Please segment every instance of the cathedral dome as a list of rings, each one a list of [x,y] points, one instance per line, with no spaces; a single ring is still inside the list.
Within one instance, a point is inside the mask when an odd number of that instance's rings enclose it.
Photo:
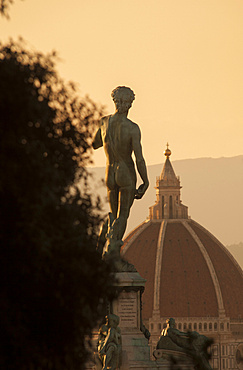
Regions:
[[[143,318],[147,320],[152,317],[154,311],[160,311],[160,317],[219,317],[223,315],[233,319],[243,318],[243,280],[241,268],[228,251],[209,231],[193,220],[189,219],[167,219],[157,220],[151,219],[138,226],[125,240],[122,253],[129,262],[135,265],[141,276],[147,280],[143,297]]]
[[[156,204],[150,208],[149,218],[129,234],[125,240],[122,249],[122,256],[135,266],[141,276],[147,280],[143,297],[143,319],[147,321],[156,316],[162,318],[173,317],[178,318],[208,318],[221,319],[225,318],[243,321],[243,276],[241,268],[225,247],[207,230],[197,222],[188,217],[187,207],[180,201],[180,180],[175,174],[169,158],[171,153],[167,146],[166,160],[160,176],[156,181]]]

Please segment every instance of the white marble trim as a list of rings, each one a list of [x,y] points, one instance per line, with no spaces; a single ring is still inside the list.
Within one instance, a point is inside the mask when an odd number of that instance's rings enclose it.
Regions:
[[[156,262],[155,271],[154,290],[154,310],[158,312],[160,305],[160,279],[162,264],[163,249],[165,233],[167,224],[167,222],[165,219],[161,224],[158,240],[157,247]]]
[[[207,264],[214,286],[216,294],[218,305],[218,309],[220,313],[221,313],[225,312],[224,307],[221,290],[220,287],[218,279],[214,267],[210,258],[203,244],[197,235],[186,220],[181,222],[191,235],[197,244]]]
[[[139,238],[138,237],[141,233],[142,232],[150,225],[151,221],[145,221],[137,227],[138,229],[127,243],[125,247],[122,249],[121,254],[122,256],[126,253],[128,249],[135,239]],[[129,237],[129,233],[128,236],[126,237]]]

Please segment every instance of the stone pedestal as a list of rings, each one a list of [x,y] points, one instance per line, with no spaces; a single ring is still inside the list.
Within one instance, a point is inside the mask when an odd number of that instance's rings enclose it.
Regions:
[[[121,272],[115,273],[116,283],[116,287],[119,293],[117,298],[110,305],[109,310],[110,312],[119,316],[120,320],[119,326],[121,330],[122,338],[122,364],[119,370],[167,370],[171,369],[170,365],[170,361],[162,357],[157,360],[150,361],[150,349],[148,343],[148,341],[140,329],[142,322],[141,297],[144,290],[146,280],[141,277],[138,272]],[[86,370],[98,370],[102,368],[100,364],[97,368],[94,363],[91,362],[86,365]],[[97,341],[97,335],[93,337],[95,344]]]
[[[121,370],[130,369],[132,364],[139,366],[141,369],[142,362],[149,362],[150,353],[150,349],[148,345],[148,341],[140,329],[142,323],[141,302],[141,296],[144,290],[146,280],[141,277],[138,272],[123,272],[115,274],[117,288],[119,292],[118,298],[112,302],[111,312],[120,317],[119,327],[121,328],[122,338],[122,365]]]
[[[174,350],[164,349],[156,349],[153,353],[153,355],[156,359],[156,363],[157,365],[161,364],[165,365],[166,363],[170,365],[170,368],[178,368],[178,365],[181,370],[187,369],[185,370],[193,370],[195,369],[192,358],[185,353]]]

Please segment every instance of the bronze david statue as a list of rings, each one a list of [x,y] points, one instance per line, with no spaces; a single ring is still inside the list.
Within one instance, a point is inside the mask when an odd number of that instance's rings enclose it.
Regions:
[[[121,263],[120,250],[123,243],[122,238],[125,232],[128,218],[134,199],[141,199],[145,193],[149,185],[145,160],[142,153],[141,138],[141,133],[138,125],[127,118],[130,109],[135,98],[135,94],[130,88],[123,86],[119,86],[113,90],[111,95],[115,104],[115,113],[102,118],[98,129],[93,140],[93,148],[97,149],[103,146],[106,157],[106,173],[105,180],[107,188],[108,199],[111,211],[107,220],[102,229],[99,240],[98,249],[105,260],[115,262],[116,270],[124,271],[125,265]],[[143,183],[136,190],[136,176],[135,165],[131,155],[134,153],[137,169]]]

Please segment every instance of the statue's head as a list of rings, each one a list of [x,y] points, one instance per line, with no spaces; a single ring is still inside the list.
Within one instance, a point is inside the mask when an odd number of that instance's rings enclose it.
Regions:
[[[166,323],[169,324],[170,327],[175,327],[175,319],[174,318],[170,318],[166,320]]]
[[[111,94],[113,100],[116,106],[116,108],[119,113],[123,113],[128,111],[130,108],[134,99],[135,99],[135,95],[133,91],[128,87],[123,86],[119,86],[113,90]]]
[[[110,314],[106,316],[106,319],[109,327],[117,327],[119,324],[119,316],[118,316],[114,314]]]

